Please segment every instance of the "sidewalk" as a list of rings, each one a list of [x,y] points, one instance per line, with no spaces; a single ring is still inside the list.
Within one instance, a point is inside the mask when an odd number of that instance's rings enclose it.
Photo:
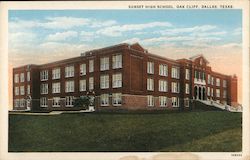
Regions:
[[[58,115],[64,113],[89,113],[94,111],[88,110],[80,110],[78,111],[52,111],[48,113],[38,113],[24,112],[13,111],[9,112],[9,114],[24,115]]]

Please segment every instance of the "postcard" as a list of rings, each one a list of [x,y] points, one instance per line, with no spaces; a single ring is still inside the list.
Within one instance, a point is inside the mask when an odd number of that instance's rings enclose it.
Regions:
[[[1,59],[0,69],[1,73],[1,122],[0,159],[77,159],[128,160],[189,159],[193,160],[206,159],[244,160],[249,159],[249,48],[249,1],[126,1],[122,2],[106,1],[80,2],[63,1],[45,2],[1,2]]]

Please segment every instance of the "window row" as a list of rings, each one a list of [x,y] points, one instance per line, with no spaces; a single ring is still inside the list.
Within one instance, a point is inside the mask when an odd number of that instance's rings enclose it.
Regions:
[[[25,107],[26,102],[25,99],[15,99],[14,102],[14,107],[16,108],[21,107]]]
[[[207,87],[207,95],[213,97],[214,95],[214,89],[209,87]],[[221,96],[220,89],[216,89],[215,92],[215,96],[218,98],[222,97]],[[227,98],[227,90],[224,89],[223,92],[222,98],[223,96],[223,98]]]
[[[218,87],[222,85],[220,84],[221,82],[220,78],[216,78],[212,77],[209,73],[208,76],[207,83],[212,85],[216,85]],[[227,81],[225,80],[222,81],[223,84],[222,84],[225,89],[227,86]],[[215,82],[214,84],[214,80],[215,78]]]
[[[15,96],[21,95],[25,95],[25,86],[21,86],[19,87],[15,87],[15,91],[13,92],[15,92]],[[30,85],[27,85],[26,91],[27,95],[30,95]]]
[[[168,84],[166,80],[159,80],[159,84],[158,87],[159,85],[158,91],[161,92],[167,92],[168,90]],[[171,92],[174,93],[179,93],[180,91],[180,86],[179,82],[171,82]],[[154,91],[154,79],[152,78],[148,78],[147,81],[147,90],[150,91]],[[186,88],[187,86],[186,93],[189,94],[189,86],[187,83]]]
[[[170,100],[168,97],[164,96],[159,96],[159,106],[162,107],[167,107],[169,103],[173,106],[171,107],[179,107],[179,98],[177,97],[172,97]],[[148,95],[147,98],[147,102],[148,106],[152,107],[155,106],[155,97],[151,95]],[[186,102],[185,101],[184,104],[187,108],[189,105],[189,100],[188,103]],[[186,100],[185,98],[184,102],[185,100]]]
[[[25,82],[25,74],[24,73],[20,73],[20,74],[15,74],[14,77],[14,82],[17,83],[21,82]],[[30,80],[30,74],[29,70],[26,74],[26,78],[29,83]],[[20,77],[18,76],[20,75]]]
[[[168,65],[166,64],[160,64],[159,67],[159,75],[162,76],[168,76]],[[174,65],[171,69],[171,77],[174,78],[179,79],[180,77],[180,68],[175,66]],[[147,62],[147,73],[150,74],[154,74],[154,62]]]

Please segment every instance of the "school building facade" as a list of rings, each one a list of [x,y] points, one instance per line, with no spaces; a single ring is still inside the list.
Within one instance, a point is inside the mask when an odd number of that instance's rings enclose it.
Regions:
[[[40,65],[31,64],[19,67],[13,69],[13,110],[20,110],[46,111],[61,110],[78,110],[81,108],[73,106],[75,99],[87,95],[91,97],[95,110],[110,109],[141,109],[145,110],[164,109],[188,109],[192,108],[192,103],[197,100],[202,101],[216,101],[217,103],[226,104],[233,106],[237,103],[237,77],[214,72],[206,59],[203,55],[199,55],[186,59],[173,60],[150,53],[139,44],[137,43],[131,45],[126,43],[85,52],[77,57]]]

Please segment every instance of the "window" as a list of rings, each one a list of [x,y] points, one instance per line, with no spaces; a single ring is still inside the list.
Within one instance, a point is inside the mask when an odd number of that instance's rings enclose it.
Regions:
[[[68,66],[66,67],[65,68],[65,75],[66,79],[68,77],[74,77],[74,66]]]
[[[112,101],[114,106],[120,106],[122,103],[122,98],[121,93],[113,93],[112,96]]]
[[[60,79],[60,68],[56,68],[52,70],[52,79]]]
[[[82,91],[86,91],[86,80],[84,79],[85,80],[80,80],[79,85],[79,90]]]
[[[89,73],[94,72],[94,60],[89,60]]]
[[[159,67],[159,75],[164,76],[168,76],[168,66],[166,65],[160,64]]]
[[[116,73],[118,74],[113,74],[112,81],[113,88],[117,88],[122,87],[122,74],[120,73]]]
[[[227,81],[225,80],[223,80],[223,87],[226,88],[227,86]]]
[[[109,104],[109,95],[107,94],[103,94],[99,97],[101,97],[101,106],[108,106]]]
[[[27,72],[27,81],[30,81],[30,72]]]
[[[189,107],[189,98],[185,98],[184,101],[184,105],[185,107]]]
[[[223,90],[223,98],[226,98],[227,96],[227,91],[225,90]]]
[[[24,82],[25,80],[24,73],[21,73],[20,76],[20,82]]]
[[[195,76],[194,74],[196,80],[197,78],[198,80],[198,71],[195,70]]]
[[[206,76],[205,78],[205,72],[202,72],[202,80],[205,80]]]
[[[15,99],[14,102],[14,107],[17,107],[15,108],[19,107],[19,99]]]
[[[147,62],[147,73],[152,74],[154,74],[154,62]]]
[[[159,91],[162,92],[167,92],[167,81],[165,80],[159,80]]]
[[[15,95],[19,95],[19,87],[15,87]]]
[[[220,96],[220,89],[216,89],[216,97],[219,98]]]
[[[65,84],[65,91],[66,93],[70,92],[74,92],[74,81],[66,81]]]
[[[154,106],[154,97],[150,95],[147,96],[148,106],[152,106],[150,107]]]
[[[177,97],[172,97],[172,106],[175,107],[179,107],[179,98]]]
[[[210,87],[207,87],[207,95],[210,96]]]
[[[89,90],[93,90],[94,88],[94,78],[93,77],[89,77]]]
[[[46,83],[42,84],[41,83],[40,93],[43,94],[48,94],[48,84]]]
[[[101,75],[100,79],[101,77],[100,82],[100,87],[101,89],[105,89],[109,88],[109,75]]]
[[[216,86],[220,86],[220,79],[218,78],[216,78]]]
[[[60,82],[56,83],[52,83],[52,93],[60,93]]]
[[[172,93],[179,93],[179,83],[177,82],[172,82],[172,87],[171,85],[172,89]]]
[[[15,74],[14,79],[15,83],[19,83],[19,74]]]
[[[81,75],[86,75],[86,64],[81,64],[80,67],[80,75],[83,76]]]
[[[147,90],[152,91],[154,90],[154,80],[152,78],[148,78],[147,81]]]
[[[30,85],[27,85],[27,93],[29,96],[30,92]]]
[[[214,95],[213,92],[213,88],[211,88],[211,97],[215,96]]]
[[[44,70],[40,72],[40,80],[43,81],[48,80],[48,70]]]
[[[100,64],[100,70],[102,70],[100,71],[109,70],[109,57],[103,57],[102,59],[101,57]]]
[[[122,55],[114,55],[112,59],[112,63],[113,69],[120,68],[122,68]]]
[[[188,94],[190,93],[189,88],[189,84],[187,82],[185,85],[185,93]]]
[[[25,99],[20,99],[19,103],[20,105],[20,107],[25,107]]]
[[[214,85],[214,77],[211,77],[211,85]]]
[[[74,105],[74,96],[68,96],[64,97],[66,98],[65,102],[65,106],[68,107],[73,107]]]
[[[160,107],[166,107],[167,105],[167,97],[165,96],[159,96],[159,99]]]
[[[53,107],[60,107],[60,97],[53,97],[52,104]]]
[[[185,69],[185,78],[186,80],[190,80],[190,70],[189,69]]]
[[[20,95],[24,95],[25,93],[25,91],[24,86],[20,86]]]
[[[211,82],[211,77],[209,73],[208,76],[207,83],[210,84]]]
[[[172,74],[171,72],[172,78],[174,78],[179,79],[180,75],[180,68],[178,67],[172,67]]]
[[[45,97],[41,97],[40,100],[40,107],[48,107],[47,98]]]

